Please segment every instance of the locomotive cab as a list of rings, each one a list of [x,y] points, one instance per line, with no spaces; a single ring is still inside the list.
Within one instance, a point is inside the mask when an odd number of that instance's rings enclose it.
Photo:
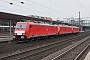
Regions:
[[[27,22],[17,22],[14,33],[13,40],[23,41],[27,41],[25,40],[28,39],[27,33],[28,35],[28,29],[32,27],[32,24],[31,24]]]

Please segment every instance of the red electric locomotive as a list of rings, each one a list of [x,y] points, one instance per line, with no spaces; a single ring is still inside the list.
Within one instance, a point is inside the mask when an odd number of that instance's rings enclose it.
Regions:
[[[35,23],[31,22],[17,22],[14,33],[14,35],[13,39],[16,40],[27,40],[31,38],[44,36],[55,35],[57,35],[58,34],[57,27],[56,25],[44,24]]]

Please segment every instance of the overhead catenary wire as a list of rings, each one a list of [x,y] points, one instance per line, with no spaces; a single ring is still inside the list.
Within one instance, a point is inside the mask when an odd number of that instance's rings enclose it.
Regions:
[[[87,9],[80,1],[81,0],[78,0],[78,1],[85,10],[87,10],[88,13],[90,14],[90,13]]]
[[[84,6],[79,0],[75,0],[80,7],[88,14],[90,15],[90,13]]]
[[[49,15],[50,14],[39,11],[32,9],[19,5],[12,2],[4,1],[6,0],[0,0],[2,1],[9,4],[13,5],[24,8],[25,9],[26,9],[38,12],[40,13]]]
[[[39,8],[41,7],[37,7],[35,6],[22,1],[14,0],[23,4],[25,4],[29,6],[36,7],[34,8]],[[55,14],[57,14],[56,11]],[[46,12],[48,13],[50,12]],[[51,14],[47,14],[49,15]],[[42,9],[42,11],[43,11],[43,10]]]
[[[60,12],[59,11],[61,10],[56,10],[51,8],[50,6],[50,8],[42,5],[29,0],[27,0],[25,1],[31,2],[37,5],[50,10],[55,12],[52,12],[58,16],[62,15],[66,15],[67,17],[67,15]],[[32,11],[34,10],[29,8],[16,4],[13,4],[20,7],[21,7],[25,9],[32,10]],[[30,6],[34,6],[35,7],[34,5],[29,4],[25,2],[22,2],[22,3]],[[51,15],[47,13],[47,12],[45,13],[44,14],[46,14],[50,16]],[[40,11],[40,14],[41,12],[43,15],[43,12]],[[15,0],[19,2],[21,1],[17,0]],[[35,10],[34,11],[35,11],[39,12],[39,11]],[[7,0],[7,2],[8,2],[8,1]]]
[[[30,10],[39,12],[39,11],[28,8],[17,4],[13,3],[13,5],[18,6],[18,7]],[[0,0],[6,3],[10,4],[12,2],[9,2],[5,0]],[[45,14],[49,16],[51,15],[46,13],[41,12],[39,13]],[[58,13],[57,16],[62,15]]]
[[[19,0],[16,0],[17,2],[15,3],[14,1],[12,5],[14,5],[20,7],[20,8],[24,8],[24,11],[26,8],[27,10],[35,11],[35,12],[42,13],[42,14],[45,14],[50,16],[52,14],[56,15],[56,16],[64,15],[65,16],[65,15],[67,16],[65,13],[64,14],[62,12],[61,13],[59,9],[56,10],[56,9],[53,9],[54,8],[48,7],[43,5],[44,5],[33,1],[31,0],[27,0],[24,2]],[[43,11],[43,9],[41,9],[41,11],[39,9],[33,9],[29,7],[30,6],[34,7],[34,8],[45,8],[45,9],[48,9],[48,11],[46,12]],[[86,11],[89,14],[89,12],[84,9],[85,7],[81,6],[80,3],[76,0],[82,9]],[[6,3],[8,3],[8,1],[5,0],[1,0],[5,2],[6,1]],[[17,2],[20,3],[24,4],[24,5],[17,4]],[[33,3],[33,4],[30,4],[30,3]],[[56,5],[58,5],[55,3]],[[26,5],[28,5],[28,7]],[[50,12],[49,14],[48,12]],[[10,1],[9,4],[10,4]],[[33,4],[35,4],[33,5]],[[54,2],[53,2],[54,3]],[[12,10],[13,10],[13,9]]]
[[[67,15],[60,12],[59,11],[59,10],[52,9],[51,7],[47,7],[38,3],[34,2],[30,0],[25,0],[34,4],[42,7],[53,11],[59,15],[64,14],[62,15],[66,15],[67,17]],[[60,13],[61,13],[61,14],[60,14]]]
[[[32,1],[34,1],[26,0],[27,2],[29,2],[29,3],[27,3],[22,1],[22,3],[36,8],[45,8],[45,9],[52,10],[47,12],[47,13],[50,13],[51,11],[53,11],[53,14],[55,14],[60,17],[61,14],[65,15],[65,14],[62,13],[57,11],[51,8],[42,5]],[[21,1],[18,0],[14,0],[18,2],[21,2]],[[34,5],[31,5],[30,2],[33,3]],[[51,14],[48,14],[50,16]],[[34,6],[37,5],[37,6]],[[37,6],[39,6],[37,7]],[[42,10],[42,11],[44,11]],[[66,15],[66,16],[68,16]],[[60,13],[61,13],[61,14]]]

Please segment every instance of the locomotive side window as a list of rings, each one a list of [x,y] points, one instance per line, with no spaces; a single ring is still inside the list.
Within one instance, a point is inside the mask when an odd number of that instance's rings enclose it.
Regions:
[[[31,28],[32,28],[32,25],[28,26]]]

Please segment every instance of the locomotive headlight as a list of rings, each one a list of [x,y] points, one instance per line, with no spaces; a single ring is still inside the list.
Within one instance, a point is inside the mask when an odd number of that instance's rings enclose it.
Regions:
[[[24,36],[21,36],[21,39],[24,39]]]

